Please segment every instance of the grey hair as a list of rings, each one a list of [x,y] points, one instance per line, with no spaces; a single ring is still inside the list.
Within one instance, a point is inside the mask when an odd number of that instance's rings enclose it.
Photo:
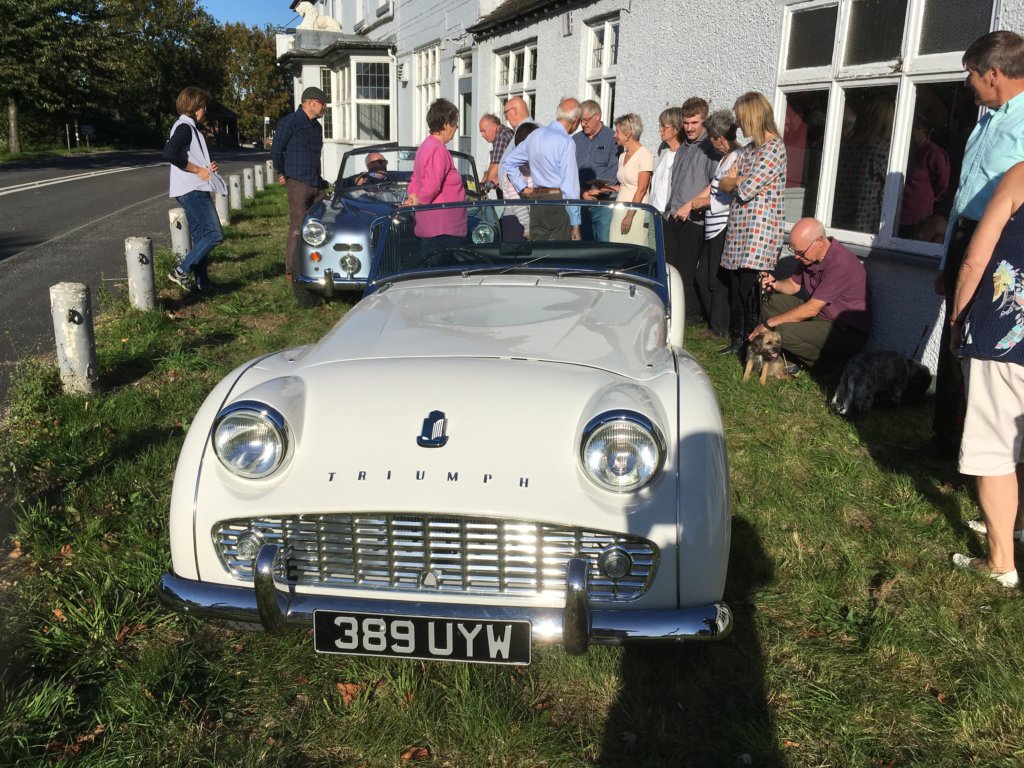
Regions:
[[[628,131],[634,140],[639,140],[643,132],[643,124],[641,118],[634,113],[629,113],[615,119],[614,126],[621,130]]]
[[[481,116],[481,121],[485,121],[490,123],[496,126],[501,126],[502,122],[500,118],[493,114],[488,113]]]
[[[582,112],[582,105],[577,101],[571,97],[567,97],[560,100],[556,114],[556,120],[562,121],[563,120],[574,124],[580,120]],[[570,101],[575,102],[575,106],[569,107],[563,107],[563,105]]]
[[[736,139],[738,128],[735,117],[731,110],[725,109],[715,111],[709,116],[704,123],[704,127],[709,137],[724,138],[731,142]]]
[[[589,113],[591,116],[596,115],[602,115],[602,110],[600,104],[594,100],[585,100],[580,105],[583,113]]]

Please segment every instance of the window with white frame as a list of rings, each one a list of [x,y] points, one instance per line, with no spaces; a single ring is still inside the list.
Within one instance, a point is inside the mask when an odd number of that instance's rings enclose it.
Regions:
[[[326,102],[324,110],[321,116],[321,122],[324,139],[332,139],[334,136],[334,127],[333,113],[334,109],[333,88],[333,71],[327,68],[321,68],[320,73],[320,88],[324,93],[326,98]]]
[[[527,103],[531,116],[536,117],[536,87],[538,55],[536,41],[532,41],[496,53],[495,78],[495,114],[502,114],[504,102],[515,96],[521,96]]]
[[[600,104],[606,123],[610,123],[614,118],[615,94],[619,40],[619,17],[615,16],[588,23],[585,41],[585,65],[587,98],[596,101]]]
[[[338,74],[339,84],[340,139],[358,142],[371,142],[390,141],[392,135],[391,114],[391,64],[388,58],[361,57],[352,59],[341,67]]]
[[[804,0],[785,7],[778,84],[783,136],[787,151],[786,219],[790,224],[805,216],[815,216],[849,242],[937,255],[957,185],[965,143],[979,116],[972,95],[963,86],[962,55],[968,44],[991,29],[995,0]]]
[[[441,48],[439,43],[415,53],[416,91],[416,125],[423,127],[426,123],[426,117],[429,107],[440,95],[440,70]]]

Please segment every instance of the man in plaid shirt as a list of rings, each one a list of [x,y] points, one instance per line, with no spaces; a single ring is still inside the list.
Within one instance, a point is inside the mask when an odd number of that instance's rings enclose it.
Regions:
[[[291,281],[300,240],[302,223],[309,209],[323,197],[327,182],[321,177],[321,155],[323,144],[323,132],[318,120],[325,109],[326,96],[320,88],[310,87],[303,90],[300,107],[279,121],[270,153],[279,183],[286,184],[290,215],[290,223],[286,243],[286,278]]]
[[[500,119],[492,114],[485,114],[479,121],[479,131],[484,140],[492,145],[488,168],[482,179],[484,186],[490,184],[497,188],[498,184],[499,164],[506,150],[512,141],[514,135],[512,129],[502,125]],[[500,191],[497,191],[498,197],[502,197]]]

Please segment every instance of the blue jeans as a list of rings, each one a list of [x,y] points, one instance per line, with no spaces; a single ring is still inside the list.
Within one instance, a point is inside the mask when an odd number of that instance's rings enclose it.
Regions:
[[[612,209],[609,207],[603,207],[593,206],[585,209],[589,215],[592,235],[595,241],[604,242],[609,242],[609,231],[612,215]]]
[[[196,190],[176,198],[184,210],[189,226],[193,245],[177,268],[182,273],[194,272],[197,283],[201,286],[208,284],[208,254],[224,239],[217,213],[209,192]]]

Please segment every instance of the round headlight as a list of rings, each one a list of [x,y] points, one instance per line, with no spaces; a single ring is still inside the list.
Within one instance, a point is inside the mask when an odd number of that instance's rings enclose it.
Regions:
[[[633,565],[632,559],[626,551],[617,547],[613,547],[602,552],[598,559],[598,566],[602,574],[608,578],[616,581],[624,578],[631,573]]]
[[[662,465],[664,454],[664,445],[654,425],[645,417],[636,413],[624,411],[604,414],[592,420],[584,431],[581,448],[581,461],[588,475],[595,483],[608,490],[620,492],[631,492],[642,488],[653,480]]]
[[[327,238],[327,228],[320,220],[312,219],[303,224],[302,235],[304,241],[313,247],[317,247],[323,244]]]
[[[361,269],[361,262],[358,257],[351,254],[347,254],[340,259],[340,268],[350,276],[350,277]]]
[[[247,478],[261,478],[270,475],[280,467],[285,457],[288,445],[286,425],[281,414],[268,406],[257,402],[243,401],[230,406],[219,414],[214,426],[213,441],[215,453],[226,468],[236,475]]]

